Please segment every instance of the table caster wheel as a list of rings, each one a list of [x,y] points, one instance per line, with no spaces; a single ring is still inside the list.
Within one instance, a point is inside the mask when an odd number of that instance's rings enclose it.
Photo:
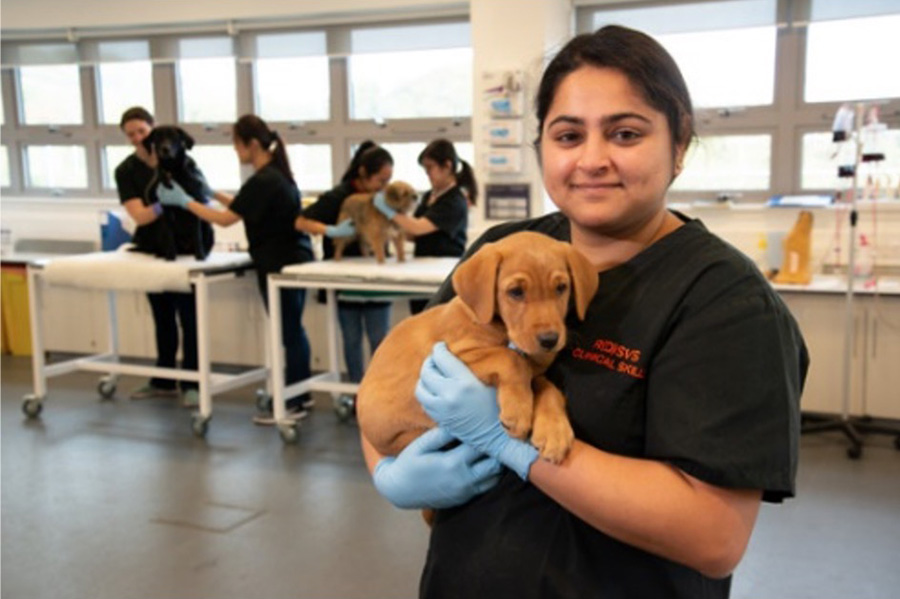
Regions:
[[[847,449],[847,454],[848,458],[856,460],[862,456],[862,447],[859,445],[853,445]]]
[[[296,444],[299,438],[299,426],[296,424],[291,424],[289,425],[279,425],[278,429],[282,440],[286,444]]]
[[[355,398],[349,395],[341,395],[334,399],[334,409],[337,416],[340,421],[345,422],[354,417],[356,411]]]
[[[192,417],[192,430],[195,436],[203,438],[207,435],[209,424],[209,419],[197,414]]]
[[[23,413],[30,419],[35,419],[41,414],[43,407],[41,398],[30,394],[25,396],[22,406]]]
[[[97,388],[98,394],[104,399],[109,399],[114,396],[117,386],[117,380],[112,376],[104,376],[99,380]]]
[[[256,394],[256,407],[259,412],[272,412],[272,396],[267,393],[264,389],[257,389]]]

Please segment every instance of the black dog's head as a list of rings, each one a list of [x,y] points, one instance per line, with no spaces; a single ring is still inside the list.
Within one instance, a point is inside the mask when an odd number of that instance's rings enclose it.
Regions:
[[[194,139],[182,129],[176,126],[156,126],[142,142],[148,152],[154,151],[161,167],[168,171],[173,172],[183,168],[186,162],[187,153],[194,145]]]

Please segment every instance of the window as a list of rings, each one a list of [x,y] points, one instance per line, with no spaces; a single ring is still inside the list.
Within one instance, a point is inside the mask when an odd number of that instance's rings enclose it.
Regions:
[[[149,43],[141,41],[134,42],[103,42],[98,44],[100,57],[97,69],[97,78],[98,96],[100,104],[99,114],[101,123],[118,125],[122,113],[127,109],[134,106],[141,106],[147,109],[151,114],[155,113],[153,90],[152,64],[149,59]]]
[[[330,95],[329,60],[326,54],[326,40],[324,32],[263,35],[256,37],[255,86],[257,112],[265,121],[282,121],[295,122],[324,121],[330,119]]]
[[[900,97],[900,77],[893,75],[887,65],[900,55],[900,14],[874,17],[809,23],[807,35],[806,66],[804,96],[805,102],[828,102],[850,100],[861,100]]]
[[[386,143],[380,144],[390,152],[394,160],[393,180],[399,180],[407,182],[420,192],[428,191],[431,186],[423,168],[418,164],[418,157],[427,144],[423,142],[416,142],[412,143]],[[470,142],[453,142],[459,157],[471,165],[473,163],[474,145]]]
[[[134,148],[129,145],[109,145],[103,147],[103,165],[104,175],[103,180],[105,189],[116,189],[115,170],[120,163],[132,153],[134,152]]]
[[[87,187],[87,175],[86,152],[85,148],[81,146],[72,146],[55,145],[51,146],[25,146],[26,177],[26,187],[33,188],[65,189],[83,189]]]
[[[469,27],[467,23],[385,28],[357,29],[351,32],[352,54],[348,57],[349,99],[349,118],[359,120],[471,116],[472,110],[472,53],[469,38]]]
[[[776,41],[775,10],[777,0],[740,0],[686,4],[605,11],[600,9],[593,13],[592,28],[596,29],[608,24],[619,24],[648,32],[663,45],[677,62],[688,85],[695,107],[726,107],[767,105],[773,103]]]
[[[10,187],[10,174],[8,148],[5,145],[0,147],[0,187]]]
[[[117,128],[123,110],[141,105],[161,120],[184,127],[197,141],[191,153],[213,189],[233,193],[253,171],[239,164],[231,143],[230,126],[240,114],[253,112],[265,119],[285,140],[298,187],[310,196],[331,188],[351,157],[335,154],[356,140],[369,139],[409,146],[409,164],[398,154],[398,167],[424,190],[429,184],[415,160],[426,142],[410,143],[448,130],[456,140],[470,135],[473,94],[470,25],[461,15],[374,23],[365,16],[362,22],[295,28],[287,22],[271,24],[254,19],[212,22],[196,27],[191,24],[131,29],[99,28],[79,31],[76,41],[52,43],[3,39],[5,105],[11,110],[3,127],[3,193],[115,199],[115,169],[133,150]],[[406,119],[380,128],[373,119]],[[471,143],[458,144],[458,150],[471,158]],[[355,101],[362,116],[351,116]],[[359,75],[354,85],[350,70]]]
[[[657,39],[670,53],[678,64],[687,83],[695,108],[772,105],[774,94],[774,76],[776,41],[776,27],[769,27],[732,30],[660,35]],[[717,50],[711,53],[710,47]]]
[[[242,184],[242,169],[232,145],[197,145],[191,151],[191,155],[204,175],[212,189],[218,191],[237,191]]]
[[[232,40],[228,38],[218,38],[179,39],[179,58],[176,69],[179,106],[179,121],[191,123],[207,123],[234,122],[237,117],[236,80],[236,65],[232,49]]]
[[[73,63],[66,65],[47,65],[21,66],[18,71],[21,97],[23,123],[27,125],[75,125],[83,123],[79,67]]]
[[[289,57],[281,58],[260,59],[256,63],[256,103],[261,117],[267,121],[279,121],[300,122],[328,120],[330,100],[328,57]]]
[[[700,190],[718,192],[724,191],[767,190],[770,185],[771,139],[770,135],[732,135],[703,137],[690,147],[686,156],[684,170],[676,179],[672,186],[672,191],[685,190]]]
[[[332,173],[331,146],[326,144],[287,144],[287,151],[290,164],[297,185],[302,193],[321,192],[333,188]]]

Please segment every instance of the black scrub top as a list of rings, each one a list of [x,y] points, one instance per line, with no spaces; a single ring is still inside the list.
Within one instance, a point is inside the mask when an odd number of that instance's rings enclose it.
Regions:
[[[764,500],[775,502],[794,495],[799,433],[799,400],[809,361],[799,328],[783,302],[750,259],[709,232],[698,220],[692,220],[625,263],[600,274],[599,288],[582,322],[570,316],[568,342],[546,374],[566,396],[568,414],[577,438],[607,452],[670,463],[702,481],[722,487],[761,489]],[[692,569],[621,542],[587,524],[509,470],[497,486],[462,506],[437,511],[420,588],[422,598],[490,597],[515,599],[727,598],[731,579],[710,579]],[[565,241],[571,239],[568,221],[558,213],[537,219],[501,225],[487,232],[468,252],[517,230],[531,229]],[[445,302],[454,294],[448,279],[437,296]]]

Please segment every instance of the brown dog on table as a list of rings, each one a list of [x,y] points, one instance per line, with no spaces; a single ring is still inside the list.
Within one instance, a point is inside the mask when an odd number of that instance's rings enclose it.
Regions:
[[[403,232],[374,206],[374,193],[356,193],[347,197],[342,203],[337,223],[352,218],[363,255],[368,256],[374,253],[377,263],[383,263],[385,259],[385,247],[388,240],[393,241],[399,262],[403,262],[405,258]],[[417,193],[411,185],[401,181],[388,183],[384,191],[386,201],[390,207],[402,213],[408,212],[416,203]],[[334,260],[341,260],[345,245],[353,240],[353,236],[334,239]]]
[[[357,397],[357,416],[362,433],[381,455],[396,455],[411,441],[435,425],[418,402],[414,393],[422,365],[437,341],[445,341],[450,351],[466,364],[482,382],[497,387],[501,421],[512,436],[530,440],[543,458],[559,464],[566,456],[575,437],[566,414],[563,394],[542,375],[566,342],[565,322],[571,295],[577,315],[581,320],[598,287],[598,276],[591,263],[569,244],[535,232],[519,232],[484,246],[456,268],[451,279],[457,296],[446,304],[436,306],[399,323],[380,344],[363,379]]]

